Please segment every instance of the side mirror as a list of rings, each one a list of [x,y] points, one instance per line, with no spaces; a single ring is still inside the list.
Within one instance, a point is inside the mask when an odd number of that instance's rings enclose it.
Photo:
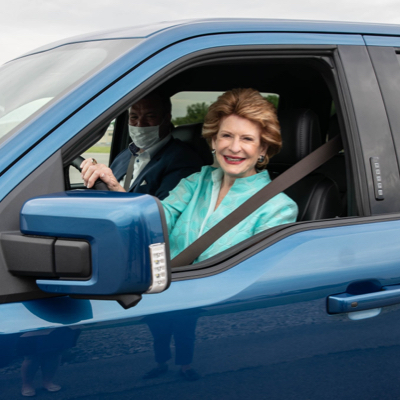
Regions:
[[[20,232],[2,233],[1,243],[9,271],[14,274],[38,277],[36,282],[39,288],[45,292],[71,295],[77,297],[96,299],[115,299],[126,308],[136,304],[144,293],[157,293],[167,289],[171,279],[168,235],[162,206],[158,199],[149,195],[81,190],[52,194],[31,199],[23,205],[20,215]]]

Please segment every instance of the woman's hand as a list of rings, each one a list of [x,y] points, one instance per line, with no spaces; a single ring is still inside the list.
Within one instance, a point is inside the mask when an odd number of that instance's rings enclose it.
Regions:
[[[107,186],[110,191],[116,191],[125,192],[125,190],[119,183],[113,174],[110,168],[103,164],[98,164],[92,157],[83,161],[80,166],[81,170],[81,176],[87,188],[92,188],[97,179],[101,179]]]

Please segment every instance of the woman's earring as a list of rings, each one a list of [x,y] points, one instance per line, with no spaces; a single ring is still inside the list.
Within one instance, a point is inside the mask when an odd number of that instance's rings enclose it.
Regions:
[[[265,157],[264,155],[260,155],[259,159],[258,157],[258,162],[261,163],[264,161]]]
[[[211,152],[214,156],[216,152],[215,149],[212,149]]]

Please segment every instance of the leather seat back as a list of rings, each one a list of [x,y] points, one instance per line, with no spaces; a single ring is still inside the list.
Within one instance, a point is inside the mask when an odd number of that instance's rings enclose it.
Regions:
[[[283,143],[282,151],[271,159],[268,169],[272,179],[296,163],[316,149],[322,144],[322,137],[319,125],[318,117],[312,110],[306,109],[295,109],[282,112],[279,116],[281,127],[281,132]],[[298,221],[315,220],[320,219],[333,218],[342,214],[342,204],[338,187],[334,181],[322,173],[312,173],[289,188],[284,192],[297,203],[299,210]]]
[[[175,138],[180,140],[190,146],[200,156],[203,161],[204,165],[209,165],[213,164],[213,156],[211,152],[210,148],[206,140],[202,136],[202,123],[195,123],[193,124],[187,124],[178,126],[172,130],[172,136]]]

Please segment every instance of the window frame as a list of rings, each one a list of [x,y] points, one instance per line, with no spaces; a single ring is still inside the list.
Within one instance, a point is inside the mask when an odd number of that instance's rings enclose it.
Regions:
[[[400,104],[400,47],[382,46],[368,46],[368,52],[371,58],[379,84],[382,95],[384,100],[389,121],[398,162],[398,168],[400,171],[400,117],[397,106]]]
[[[271,57],[314,57],[319,60],[323,59],[330,64],[333,70],[333,81],[334,89],[331,93],[336,103],[340,105],[338,109],[339,120],[341,125],[345,148],[351,158],[349,165],[352,171],[356,165],[355,172],[364,168],[364,164],[359,164],[363,154],[361,146],[354,146],[354,135],[358,135],[358,131],[349,122],[352,112],[351,97],[343,93],[346,89],[346,80],[340,74],[340,58],[337,53],[337,45],[244,45],[242,46],[225,46],[202,50],[180,58],[161,69],[126,95],[122,97],[98,117],[94,119],[66,143],[61,148],[52,158],[57,168],[57,173],[62,172],[76,156],[96,142],[101,135],[101,131],[117,116],[123,114],[130,105],[177,74],[187,69],[201,64],[236,58],[245,58],[249,60],[256,60],[267,55]],[[244,250],[239,244],[232,249],[194,266],[181,267],[173,272],[172,280],[203,278],[231,268],[286,237],[302,231],[335,227],[339,225],[350,225],[373,222],[380,220],[386,221],[396,217],[386,216],[371,218],[364,212],[367,208],[364,202],[365,198],[360,197],[355,199],[355,209],[361,210],[357,217],[337,220],[313,221],[282,226],[266,231],[262,235],[251,238],[242,246],[249,246]],[[33,290],[32,292],[26,292],[13,295],[11,301],[25,300],[35,298],[48,297],[48,294]],[[354,177],[355,192],[365,190],[366,181],[358,175]],[[40,174],[45,174],[45,163],[40,166],[35,175],[40,181]],[[34,278],[21,278],[22,282],[31,282],[34,288]],[[20,193],[21,189],[17,188],[12,191],[12,198]],[[25,188],[34,183],[30,176],[26,181]],[[42,183],[42,191],[48,194],[50,189]],[[19,213],[18,205],[13,205],[13,213]],[[33,194],[25,190],[26,199],[31,198]],[[353,157],[356,152],[358,157]],[[24,200],[20,196],[19,201]]]
[[[225,47],[203,50],[178,59],[173,63],[163,68],[152,77],[116,104],[107,114],[113,116],[126,110],[131,104],[176,75],[188,69],[196,66],[223,61],[238,59],[255,60],[266,57],[271,58],[275,57],[308,58],[323,59],[333,70],[330,86],[332,96],[335,103],[339,105],[337,109],[345,148],[348,154],[358,153],[357,161],[362,157],[361,146],[356,147],[353,151],[349,151],[349,142],[347,138],[351,131],[350,125],[344,120],[348,119],[344,99],[345,95],[340,91],[346,82],[340,82],[338,70],[335,66],[340,60],[337,53],[337,46],[309,45],[246,45],[242,46]],[[304,230],[308,230],[307,224],[312,224],[312,229],[319,229],[337,226],[337,220],[332,224],[333,220],[326,220],[322,221],[314,221],[298,222],[288,225],[270,229],[222,253],[195,265],[179,267],[173,271],[173,279],[182,275],[186,279],[205,276],[231,268],[253,254],[252,247],[259,243],[257,247],[257,252],[262,250],[276,242],[275,233],[280,231],[278,240]],[[348,219],[342,224],[346,225],[355,223],[359,217],[369,216],[369,213],[364,211],[369,207],[364,203],[361,207],[359,201],[366,201],[359,195],[357,200],[352,203],[352,213],[358,215],[354,218]],[[352,176],[350,168],[354,168],[354,163],[347,162],[346,168],[350,176]],[[359,179],[351,179],[356,184],[363,185]],[[358,190],[354,190],[351,195]],[[239,250],[247,248],[249,250]]]

